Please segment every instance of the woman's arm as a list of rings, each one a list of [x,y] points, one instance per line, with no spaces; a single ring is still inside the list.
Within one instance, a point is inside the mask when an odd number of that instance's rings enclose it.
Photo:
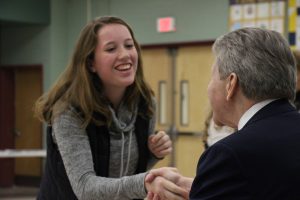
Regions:
[[[144,184],[145,173],[143,173],[131,176],[127,176],[120,178],[108,178],[96,176],[93,166],[93,159],[87,134],[84,128],[80,128],[80,120],[70,111],[66,111],[54,120],[53,127],[53,136],[54,136],[66,170],[67,175],[73,190],[78,199],[121,199],[144,198],[146,195]]]

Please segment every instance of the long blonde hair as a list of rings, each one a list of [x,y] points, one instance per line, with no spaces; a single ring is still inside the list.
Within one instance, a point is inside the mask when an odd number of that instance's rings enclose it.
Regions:
[[[97,38],[97,34],[100,29],[106,25],[111,24],[120,24],[127,27],[133,39],[138,55],[138,65],[135,80],[133,84],[127,87],[123,100],[131,110],[141,96],[145,100],[145,104],[147,108],[146,114],[149,116],[153,115],[154,106],[152,100],[153,92],[144,79],[140,47],[135,38],[132,30],[128,24],[118,17],[109,17],[100,17],[93,20],[85,26],[81,32],[72,56],[70,62],[65,70],[49,91],[43,95],[36,101],[35,108],[35,114],[40,120],[50,124],[55,117],[70,106],[75,107],[83,120],[82,126],[85,127],[91,122],[99,125],[105,123],[111,123],[111,114],[108,108],[109,101],[103,93],[103,86],[100,79],[96,74],[91,72],[89,69],[91,63],[94,58],[94,52],[98,43]],[[100,119],[95,117],[94,113],[101,113],[106,119]]]

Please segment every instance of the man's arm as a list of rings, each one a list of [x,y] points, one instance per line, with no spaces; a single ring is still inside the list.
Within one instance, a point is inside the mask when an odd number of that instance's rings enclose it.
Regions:
[[[249,191],[247,191],[247,182],[246,178],[242,172],[242,167],[237,155],[231,148],[226,145],[221,143],[217,143],[211,147],[202,155],[198,164],[197,170],[197,174],[193,182],[190,193],[190,199],[205,200],[210,199],[247,199],[249,196]]]

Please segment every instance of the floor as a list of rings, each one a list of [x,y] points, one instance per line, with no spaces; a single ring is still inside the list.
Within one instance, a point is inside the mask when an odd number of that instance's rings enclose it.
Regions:
[[[8,188],[4,188],[0,187],[0,200],[35,200],[38,192],[38,188],[32,187],[28,187],[15,186]]]

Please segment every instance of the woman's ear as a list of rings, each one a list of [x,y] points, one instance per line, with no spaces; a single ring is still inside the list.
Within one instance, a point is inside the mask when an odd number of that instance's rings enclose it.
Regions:
[[[238,85],[238,79],[236,74],[235,73],[231,73],[227,78],[226,89],[227,93],[226,100],[230,100],[236,93]]]
[[[87,64],[89,70],[94,73],[96,72],[96,70],[94,66],[94,61],[92,59],[88,59]]]

